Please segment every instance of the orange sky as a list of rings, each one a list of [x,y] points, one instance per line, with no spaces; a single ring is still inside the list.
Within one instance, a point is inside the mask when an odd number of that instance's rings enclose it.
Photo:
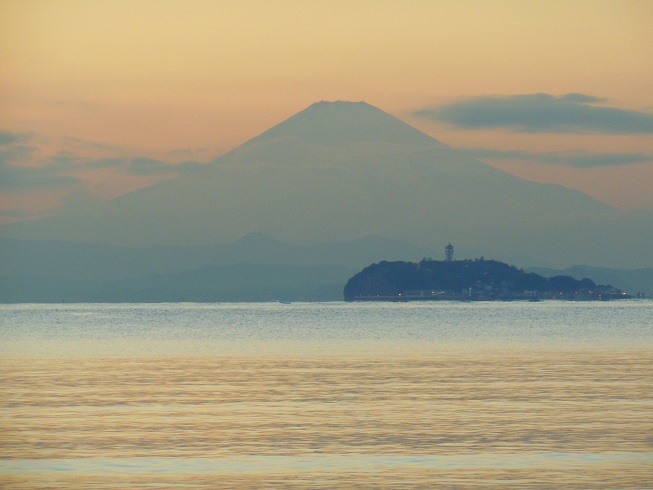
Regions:
[[[653,113],[653,1],[629,0],[394,1],[105,0],[0,0],[0,130],[36,134],[49,152],[72,151],[63,141],[89,142],[83,157],[146,156],[173,163],[186,159],[208,161],[319,100],[364,100],[401,118],[446,143],[456,147],[543,152],[578,150],[589,152],[653,154],[653,135],[519,133],[504,129],[453,129],[448,123],[411,116],[411,111],[480,96],[544,93],[558,95],[575,92],[604,98],[610,107]],[[653,207],[653,162],[596,169],[579,169],[533,162],[487,161],[522,177],[579,188],[604,201],[625,208]],[[114,172],[77,171],[92,193],[110,197],[151,181]],[[26,194],[43,206],[61,204],[61,189],[55,198],[50,190],[4,187],[0,208],[25,209]],[[23,161],[11,160],[10,165],[48,166],[48,160]]]

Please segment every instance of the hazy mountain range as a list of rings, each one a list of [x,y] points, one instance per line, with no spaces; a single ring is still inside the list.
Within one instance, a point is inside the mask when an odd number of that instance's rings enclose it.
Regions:
[[[344,286],[349,278],[371,263],[386,260],[403,260],[416,262],[425,257],[443,258],[443,252],[413,245],[404,241],[371,236],[347,242],[301,246],[286,244],[263,234],[250,234],[232,243],[207,246],[166,246],[134,247],[51,241],[0,240],[3,259],[0,265],[0,302],[153,302],[176,301],[327,301],[342,300]],[[600,283],[608,283],[627,291],[653,293],[653,268],[632,271],[589,267],[577,267],[564,271],[541,268],[527,269],[548,276],[567,274],[579,279],[589,277]],[[457,250],[460,258],[476,256]]]
[[[464,256],[494,258],[523,266],[569,267],[580,264],[606,268],[637,269],[653,265],[653,214],[649,211],[621,211],[601,203],[580,192],[558,186],[528,182],[466,156],[367,103],[319,102],[194,172],[115,199],[45,219],[0,225],[3,289],[7,290],[7,278],[47,277],[70,281],[122,281],[156,275],[178,274],[210,267],[220,277],[219,268],[247,263],[272,266],[340,268],[340,275],[379,260],[418,260],[429,254],[438,259],[445,244],[451,240]]]
[[[10,302],[177,301],[231,301],[240,300],[265,301],[277,299],[302,300],[341,300],[343,287],[349,277],[372,261],[379,261],[388,258],[400,259],[406,257],[415,260],[432,254],[433,250],[402,241],[378,237],[368,237],[348,242],[302,246],[286,244],[262,234],[250,234],[232,243],[207,246],[168,246],[134,247],[51,241],[0,240],[3,260],[0,266],[0,301]]]

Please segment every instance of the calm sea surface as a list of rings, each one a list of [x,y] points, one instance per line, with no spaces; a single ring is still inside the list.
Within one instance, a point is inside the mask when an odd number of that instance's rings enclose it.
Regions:
[[[603,303],[345,303],[0,305],[0,488],[607,488],[653,488],[653,302],[628,301]]]

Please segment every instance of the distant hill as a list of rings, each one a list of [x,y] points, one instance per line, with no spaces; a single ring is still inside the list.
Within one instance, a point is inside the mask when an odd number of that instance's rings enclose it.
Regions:
[[[366,236],[381,236],[408,241],[424,247],[445,241],[473,245],[491,257],[528,256],[538,263],[561,268],[581,263],[600,266],[626,268],[650,267],[653,262],[653,215],[650,211],[624,212],[601,203],[580,192],[557,186],[526,181],[470,158],[375,107],[363,102],[319,102],[309,107],[196,171],[92,206],[68,209],[64,214],[45,219],[0,225],[0,237],[15,239],[82,242],[120,246],[201,246],[230,242],[250,233],[264,233],[287,243],[302,244],[351,241]]]
[[[647,268],[631,270],[598,267],[584,266],[575,266],[564,269],[555,269],[540,267],[532,267],[525,269],[529,272],[533,272],[545,276],[568,275],[577,279],[585,277],[591,277],[597,282],[610,284],[632,295],[642,293],[649,297],[653,297],[653,268]]]
[[[598,285],[589,278],[577,280],[569,276],[555,276],[548,278],[493,260],[432,261],[426,259],[418,263],[404,262],[382,262],[370,265],[349,279],[344,289],[344,297],[345,301],[366,300],[490,300],[543,299],[593,300],[604,299],[620,299],[625,296],[609,285]]]

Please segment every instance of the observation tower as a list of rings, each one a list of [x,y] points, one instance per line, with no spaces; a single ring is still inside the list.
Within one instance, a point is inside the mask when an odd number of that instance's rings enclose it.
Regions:
[[[447,262],[451,262],[453,261],[454,249],[453,245],[451,243],[447,243],[449,244],[445,247],[445,254],[446,260]]]

